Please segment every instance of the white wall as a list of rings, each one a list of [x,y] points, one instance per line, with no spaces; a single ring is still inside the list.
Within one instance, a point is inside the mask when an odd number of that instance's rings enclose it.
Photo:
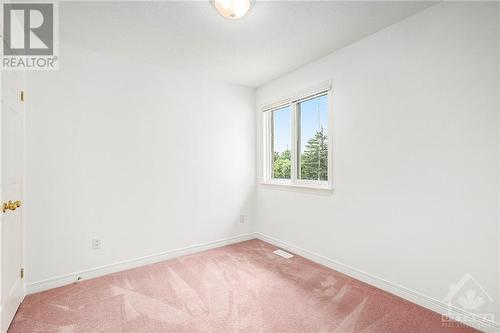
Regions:
[[[287,95],[333,78],[334,194],[326,195],[278,190],[259,185],[257,192],[258,215],[256,229],[261,233],[306,249],[441,301],[448,292],[449,284],[457,281],[467,272],[473,275],[492,297],[497,298],[499,290],[498,213],[498,144],[499,83],[498,12],[495,3],[456,3],[439,4],[339,51],[301,68],[258,89],[257,106],[265,105]],[[485,305],[484,311],[495,311],[500,318],[498,303]],[[262,138],[261,115],[257,110],[258,139]],[[260,142],[257,165],[260,171],[262,152]]]
[[[27,284],[86,269],[249,232],[254,210],[255,166],[255,98],[253,89],[208,80],[201,77],[185,77],[181,71],[175,72],[62,44],[60,55],[60,70],[53,72],[29,72],[27,96],[26,249]],[[101,237],[103,244],[102,250],[91,250],[92,237]],[[240,213],[246,214],[246,224],[239,224]]]
[[[497,244],[498,248],[497,252],[498,254],[498,277],[499,275],[498,283],[499,285],[497,293],[498,293],[498,300],[500,300],[500,151],[499,153],[498,170],[499,174],[498,181],[498,187],[499,191],[497,196],[498,220],[498,226],[497,231],[498,239]],[[498,55],[499,55],[497,60],[498,64],[498,79],[500,83],[500,5],[497,5],[497,29],[498,33],[497,38]],[[497,120],[498,120],[499,136],[498,134],[499,144],[499,150],[500,148],[500,114]],[[498,86],[498,102],[500,106],[500,84]],[[498,306],[500,313],[500,303]]]

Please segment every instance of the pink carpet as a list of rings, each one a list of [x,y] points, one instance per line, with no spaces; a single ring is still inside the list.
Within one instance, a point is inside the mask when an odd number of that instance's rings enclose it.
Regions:
[[[204,332],[270,332],[274,333],[289,332],[364,332],[420,332],[424,333],[441,332],[476,332],[470,328],[461,326],[443,327],[440,315],[432,312],[356,280],[297,256],[287,260],[273,254],[275,247],[259,240],[245,242],[182,257],[94,279],[28,296],[22,304],[8,333],[52,332],[69,333],[104,332],[123,333],[160,332],[183,332],[187,333]]]

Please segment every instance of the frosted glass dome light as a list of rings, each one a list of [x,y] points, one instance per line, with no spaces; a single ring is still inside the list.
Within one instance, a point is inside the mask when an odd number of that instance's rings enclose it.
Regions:
[[[251,6],[251,0],[214,0],[214,5],[217,10],[223,17],[234,20],[242,18],[249,10]]]

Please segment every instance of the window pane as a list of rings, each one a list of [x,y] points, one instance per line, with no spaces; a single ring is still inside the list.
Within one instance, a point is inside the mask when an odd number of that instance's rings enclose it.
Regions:
[[[328,132],[328,100],[327,95],[324,95],[298,103],[299,126],[298,133],[300,134],[298,145],[299,167],[298,178],[306,180],[319,180],[324,181],[328,180],[328,142],[327,138]]]
[[[272,131],[273,136],[272,141],[273,146],[272,149],[273,158],[272,163],[272,178],[283,179],[290,179],[291,175],[291,155],[290,151],[291,135],[291,108],[288,106],[272,112],[273,126]]]

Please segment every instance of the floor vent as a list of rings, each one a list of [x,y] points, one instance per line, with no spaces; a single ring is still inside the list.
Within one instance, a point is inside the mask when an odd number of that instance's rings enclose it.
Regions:
[[[282,257],[288,259],[293,257],[293,255],[287,252],[280,249],[279,249],[275,251],[273,251],[273,253]]]

